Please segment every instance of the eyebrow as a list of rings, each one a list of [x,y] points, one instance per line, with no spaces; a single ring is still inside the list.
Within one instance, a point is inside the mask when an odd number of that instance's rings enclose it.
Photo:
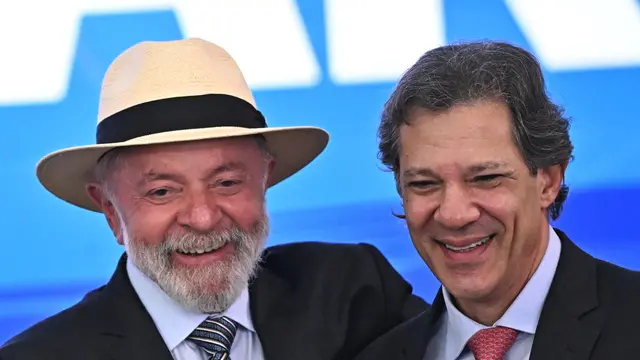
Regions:
[[[489,162],[486,162],[475,164],[468,167],[465,171],[465,173],[472,174],[476,174],[488,170],[505,169],[505,171],[512,172],[512,171],[506,162],[487,161]],[[403,177],[408,178],[412,178],[421,176],[426,177],[433,177],[435,178],[439,177],[436,171],[430,168],[426,167],[410,167],[403,172]]]
[[[436,173],[436,172],[429,168],[424,168],[413,167],[406,169],[403,173],[403,177],[407,178],[411,178],[420,176],[433,177],[438,177]]]
[[[506,168],[509,169],[509,165],[505,162],[501,162],[489,161],[490,162],[485,162],[473,165],[468,168],[467,172],[472,173],[477,173],[482,172],[488,170],[493,170]]]
[[[160,172],[152,169],[143,174],[140,184],[148,182],[160,180],[164,180],[180,182],[184,182],[184,177],[178,174],[169,172]],[[246,168],[244,164],[240,162],[235,161],[231,161],[222,164],[212,169],[205,177],[206,179],[214,177],[220,174],[225,172],[236,171],[244,171]]]
[[[236,171],[245,171],[246,167],[244,163],[236,161],[231,161],[224,163],[212,169],[208,174],[206,178],[210,178],[225,172]]]

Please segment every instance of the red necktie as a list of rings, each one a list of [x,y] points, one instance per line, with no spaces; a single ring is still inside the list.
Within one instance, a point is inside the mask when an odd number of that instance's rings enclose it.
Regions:
[[[503,360],[503,357],[516,340],[517,334],[516,330],[504,327],[494,327],[481,330],[474,334],[467,343],[467,347],[471,350],[476,360]]]

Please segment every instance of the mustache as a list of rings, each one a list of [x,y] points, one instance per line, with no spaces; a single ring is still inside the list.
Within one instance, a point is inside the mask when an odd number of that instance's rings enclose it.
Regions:
[[[227,230],[213,232],[205,234],[201,234],[190,232],[179,234],[173,233],[166,236],[159,246],[159,251],[166,254],[177,251],[194,251],[209,248],[218,248],[230,243],[234,243],[244,239],[245,233],[235,226]]]
[[[227,229],[214,231],[205,234],[193,232],[179,233],[173,233],[167,234],[164,239],[158,246],[158,252],[165,254],[169,254],[176,251],[189,252],[206,249],[219,248],[227,244],[238,244],[242,245],[247,242],[251,241],[252,237],[258,234],[262,234],[268,226],[265,219],[258,222],[252,231],[248,232],[243,230],[235,224]]]

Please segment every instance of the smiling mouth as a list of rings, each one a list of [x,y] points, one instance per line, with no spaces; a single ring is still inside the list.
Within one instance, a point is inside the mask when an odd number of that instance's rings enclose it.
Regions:
[[[221,246],[210,246],[206,248],[192,249],[181,249],[175,251],[183,255],[193,256],[197,256],[215,252],[226,245],[226,243],[224,244],[219,245]]]
[[[477,241],[467,245],[463,246],[455,246],[441,241],[437,241],[440,243],[446,248],[451,251],[458,252],[468,252],[480,246],[482,246],[486,244],[495,237],[495,233],[485,237]]]

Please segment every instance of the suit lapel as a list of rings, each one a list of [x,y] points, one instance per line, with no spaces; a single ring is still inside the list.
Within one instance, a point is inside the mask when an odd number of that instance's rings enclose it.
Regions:
[[[428,333],[430,329],[429,325],[433,314],[430,310],[426,311],[409,320],[402,323],[380,337],[370,344],[361,352],[356,356],[354,360],[394,359],[395,360],[422,360],[428,343]]]
[[[443,312],[444,304],[441,291],[439,291],[430,309],[400,324],[367,346],[354,360],[390,359],[399,360],[422,360],[429,342],[437,330],[438,322]]]
[[[172,356],[148,313],[139,299],[129,280],[126,270],[126,255],[123,255],[111,280],[100,292],[94,295],[98,306],[96,323],[101,324],[99,333],[101,346],[103,346],[110,359],[119,360],[127,359],[172,360]]]
[[[423,358],[429,342],[436,333],[438,329],[438,323],[445,309],[445,304],[441,287],[436,296],[430,309],[421,315],[424,318],[420,321],[416,321],[415,325],[416,329],[407,333],[408,339],[405,344],[403,351],[404,358],[407,360],[420,360]]]
[[[534,339],[531,356],[531,360],[587,360],[600,333],[604,318],[603,312],[598,310],[597,277],[596,260],[581,250],[569,240],[565,234],[556,229],[562,244],[561,255],[553,281],[543,308]]]
[[[392,349],[398,344],[404,344],[401,350],[401,356],[398,360],[419,360],[423,359],[426,349],[433,332],[430,325],[434,314],[431,309],[401,325],[400,324],[399,329],[384,343],[385,350],[390,352],[389,356],[379,358],[396,358],[394,355],[396,350]],[[368,358],[364,356],[363,360]]]

